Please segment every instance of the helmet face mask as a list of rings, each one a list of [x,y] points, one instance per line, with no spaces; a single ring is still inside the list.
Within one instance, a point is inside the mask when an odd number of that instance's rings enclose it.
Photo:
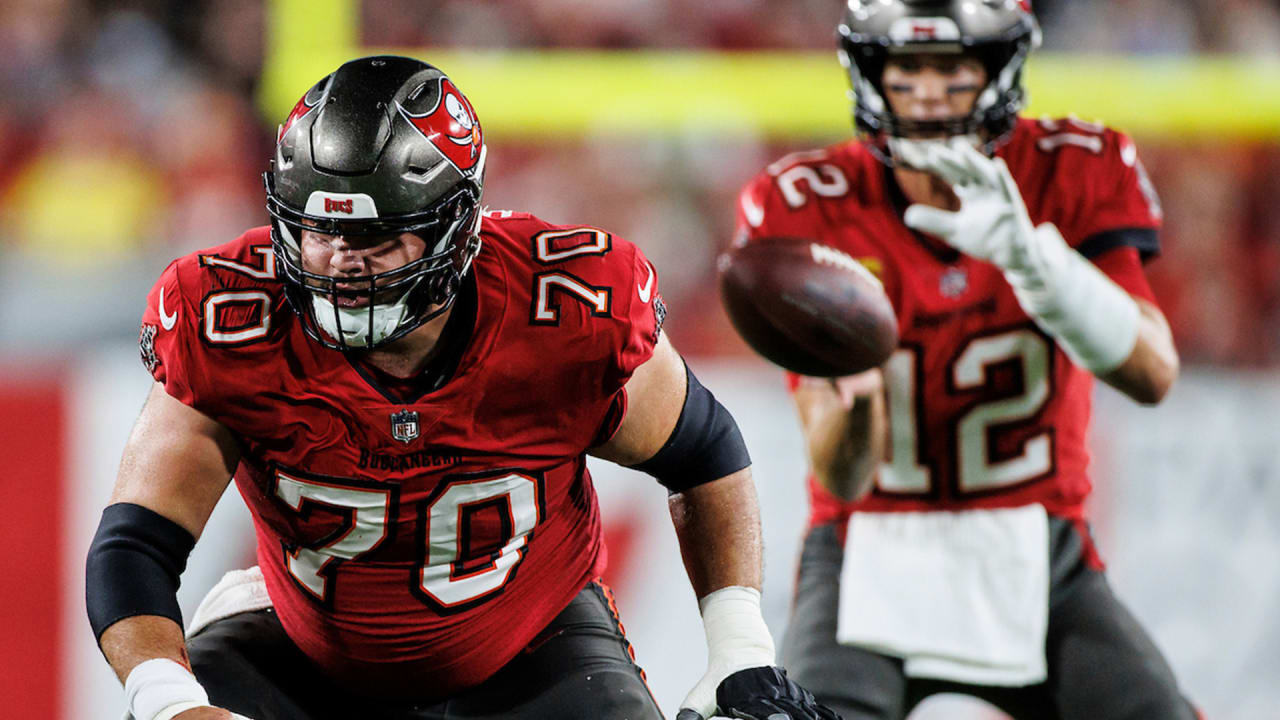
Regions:
[[[374,348],[395,341],[449,309],[480,245],[479,228],[485,149],[475,111],[448,78],[433,66],[407,58],[384,56],[350,61],[307,92],[281,128],[272,169],[264,174],[272,241],[288,299],[308,335],[325,346],[341,350]],[[303,233],[360,238],[411,233],[426,247],[419,256],[396,268],[368,274],[331,276],[303,265]]]
[[[1026,2],[1019,0],[848,0],[837,34],[840,61],[849,73],[856,131],[871,140],[871,147],[882,160],[892,165],[886,149],[888,138],[973,135],[993,149],[1011,132],[1027,97],[1022,84],[1022,70],[1027,56],[1039,43],[1039,28]],[[888,106],[883,83],[884,68],[892,58],[915,54],[962,55],[982,63],[988,80],[968,115],[943,119],[913,120],[900,117]]]

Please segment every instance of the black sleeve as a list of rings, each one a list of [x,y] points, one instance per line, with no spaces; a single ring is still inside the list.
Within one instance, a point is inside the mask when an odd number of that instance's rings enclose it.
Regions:
[[[106,629],[119,620],[138,615],[157,615],[170,618],[182,626],[182,616],[176,597],[180,577],[196,540],[186,529],[150,509],[132,503],[118,503],[106,507],[89,551],[86,564],[86,604],[91,625],[98,641]]]
[[[1077,251],[1086,258],[1091,260],[1116,247],[1129,246],[1137,249],[1141,258],[1144,263],[1161,254],[1158,233],[1154,228],[1121,228],[1102,232],[1090,236],[1077,246]]]
[[[632,467],[653,476],[673,493],[682,492],[698,485],[713,481],[749,466],[751,462],[746,446],[736,422],[728,411],[696,378],[686,364],[687,386],[686,397],[679,420],[663,447],[650,459]]]

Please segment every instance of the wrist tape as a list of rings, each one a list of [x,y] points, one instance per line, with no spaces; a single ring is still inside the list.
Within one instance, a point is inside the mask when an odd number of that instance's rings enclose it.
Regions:
[[[1021,306],[1043,330],[1051,334],[1075,363],[1097,375],[1104,375],[1116,369],[1128,359],[1137,342],[1140,312],[1135,300],[1089,261],[1068,246],[1055,226],[1045,222],[1035,229],[1035,243],[1003,272]]]
[[[192,673],[180,664],[170,659],[158,658],[143,662],[133,668],[125,681],[125,693],[129,711],[135,720],[170,720],[176,715],[192,708],[209,706],[209,700],[206,692]]]
[[[708,647],[709,666],[724,665],[729,667],[729,672],[748,667],[769,666],[775,664],[775,650],[772,637],[762,615],[760,604],[761,595],[758,589],[740,586],[730,586],[711,592],[699,601]]]

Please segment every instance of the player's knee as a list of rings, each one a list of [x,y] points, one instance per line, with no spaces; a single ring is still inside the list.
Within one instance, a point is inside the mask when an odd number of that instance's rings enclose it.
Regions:
[[[587,701],[581,707],[590,707],[594,716],[604,718],[625,718],[639,720],[659,720],[663,717],[645,682],[636,675],[634,670],[624,670],[620,669],[595,673],[588,677],[588,682],[577,702]]]

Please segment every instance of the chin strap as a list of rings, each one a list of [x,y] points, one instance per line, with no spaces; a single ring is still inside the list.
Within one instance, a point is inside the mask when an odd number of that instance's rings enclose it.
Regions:
[[[341,339],[346,346],[357,348],[379,343],[397,330],[407,311],[407,303],[403,297],[394,304],[372,305],[372,323],[370,317],[370,307],[354,308],[335,307],[327,298],[312,294],[314,317],[321,330],[335,340]]]

